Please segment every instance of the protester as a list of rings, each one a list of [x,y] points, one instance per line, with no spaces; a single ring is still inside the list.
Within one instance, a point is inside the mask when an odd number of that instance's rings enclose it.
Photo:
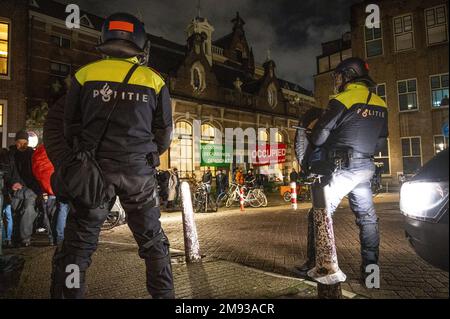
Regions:
[[[15,145],[10,147],[9,152],[10,162],[14,163],[17,172],[20,180],[12,186],[13,193],[11,203],[13,212],[16,217],[15,224],[18,227],[15,227],[17,235],[14,239],[19,244],[26,247],[30,246],[31,242],[31,237],[34,230],[34,222],[37,216],[36,205],[36,199],[41,193],[39,185],[32,172],[32,161],[33,149],[28,146],[28,133],[22,130],[16,133],[15,141]]]
[[[69,209],[69,205],[64,199],[56,197],[51,186],[51,177],[54,172],[54,167],[48,158],[44,145],[42,144],[37,147],[32,158],[32,167],[34,176],[38,181],[41,187],[43,195],[43,209],[49,223],[48,227],[49,243],[52,245],[56,245],[61,244],[64,238],[64,230]]]

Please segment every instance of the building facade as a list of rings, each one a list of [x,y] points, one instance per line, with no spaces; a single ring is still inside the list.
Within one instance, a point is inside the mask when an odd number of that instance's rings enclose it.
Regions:
[[[314,95],[297,84],[277,78],[275,62],[268,58],[263,65],[255,63],[252,49],[246,38],[244,21],[237,13],[230,25],[231,33],[215,39],[214,28],[206,18],[197,16],[186,26],[186,44],[179,44],[154,35],[150,34],[151,48],[149,65],[161,73],[170,89],[176,134],[171,147],[161,158],[161,169],[177,167],[183,176],[194,173],[199,173],[207,167],[198,156],[193,138],[196,121],[200,121],[201,144],[213,143],[216,132],[224,134],[226,128],[259,129],[258,136],[263,143],[273,142],[285,145],[286,153],[284,159],[275,165],[259,167],[262,172],[281,175],[295,166],[293,143],[295,131],[292,127],[297,124],[299,115],[315,105]],[[0,15],[0,72],[0,105],[4,110],[2,132],[9,135],[9,140],[4,138],[2,145],[6,146],[13,141],[14,133],[18,129],[40,121],[29,118],[41,113],[32,110],[44,110],[65,93],[68,80],[80,66],[102,58],[95,48],[99,40],[103,19],[82,10],[80,15],[81,26],[77,29],[68,29],[65,25],[67,14],[65,5],[51,0],[7,1],[6,11],[2,8]],[[220,166],[227,169],[238,166],[234,163]],[[276,136],[270,136],[270,128],[277,128]],[[235,159],[237,155],[235,149],[231,155]],[[249,168],[249,164],[242,164],[243,169]]]
[[[444,136],[443,127],[448,124],[448,97],[449,93],[448,76],[449,65],[448,26],[448,5],[446,1],[438,0],[423,1],[384,0],[380,1],[364,1],[351,7],[351,49],[352,55],[366,60],[370,67],[370,74],[378,84],[375,92],[387,101],[389,118],[389,135],[387,147],[377,155],[378,161],[384,162],[384,180],[397,185],[399,176],[412,174],[440,151],[448,147],[448,137]],[[320,67],[321,55],[318,59],[318,73],[315,77],[316,93],[316,101],[324,101],[332,90],[332,81],[323,80],[332,69],[325,72]],[[366,6],[373,3],[379,5],[381,17],[380,28],[366,28]]]

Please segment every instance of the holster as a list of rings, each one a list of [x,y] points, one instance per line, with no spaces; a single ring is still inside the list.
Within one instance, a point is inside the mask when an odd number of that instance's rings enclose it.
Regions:
[[[159,166],[160,164],[160,160],[159,153],[157,152],[153,152],[151,153],[150,153],[146,156],[147,160],[147,161],[149,165],[150,166],[154,168]]]

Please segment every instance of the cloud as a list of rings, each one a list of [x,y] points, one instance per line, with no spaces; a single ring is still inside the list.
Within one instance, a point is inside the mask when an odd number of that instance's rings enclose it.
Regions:
[[[231,32],[232,27],[231,20],[238,10],[246,23],[245,27],[247,39],[254,52],[256,61],[262,63],[266,58],[269,47],[273,58],[277,65],[277,75],[281,78],[300,84],[308,89],[313,89],[313,76],[316,72],[316,56],[321,54],[321,43],[341,37],[343,33],[349,30],[350,5],[357,0],[320,1],[314,0],[295,1],[289,0],[229,0],[225,1],[217,0],[201,0],[201,15],[207,18],[215,29],[212,39],[217,39]],[[67,3],[78,3],[82,9],[104,17],[114,12],[121,11],[129,12],[142,18],[145,23],[148,32],[182,44],[186,41],[185,31],[188,24],[197,13],[197,0],[172,0],[168,1],[150,0],[111,0],[107,1],[93,0],[58,0]]]

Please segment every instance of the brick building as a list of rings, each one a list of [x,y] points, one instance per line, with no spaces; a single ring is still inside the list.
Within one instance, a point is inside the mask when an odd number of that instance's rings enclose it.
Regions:
[[[296,124],[300,114],[316,104],[313,95],[299,85],[277,78],[275,62],[268,58],[263,65],[255,63],[252,49],[245,36],[244,20],[237,14],[230,24],[231,33],[216,39],[213,27],[206,18],[197,16],[186,26],[186,44],[180,44],[149,34],[151,42],[150,65],[162,74],[171,92],[175,126],[177,134],[170,149],[162,158],[162,168],[177,167],[184,175],[203,170],[201,162],[194,159],[193,120],[201,120],[202,143],[211,143],[216,128],[223,133],[225,128],[262,128],[259,136],[262,141],[270,141],[269,128],[277,128],[276,142],[286,144],[287,155],[285,162],[262,168],[263,172],[280,174],[294,166],[293,142],[295,131],[292,126]],[[6,42],[9,47],[6,59],[11,66],[10,75],[4,80],[0,77],[0,102],[9,107],[9,117],[4,116],[5,132],[12,132],[25,125],[26,111],[50,104],[65,92],[65,82],[81,66],[101,57],[95,50],[103,19],[85,11],[81,12],[81,28],[69,30],[65,25],[65,5],[50,0],[8,1],[7,9],[0,12],[0,27],[5,20],[10,29]],[[4,32],[0,29],[0,45],[4,46]],[[3,60],[0,50],[0,68]]]
[[[350,54],[367,60],[370,66],[371,75],[378,84],[377,93],[386,100],[388,106],[390,135],[387,148],[377,155],[379,161],[383,161],[385,168],[384,175],[385,181],[397,184],[399,174],[412,174],[441,150],[448,147],[448,137],[444,137],[442,131],[443,125],[448,122],[448,98],[449,90],[448,81],[449,59],[448,34],[448,6],[446,1],[438,0],[422,1],[384,0],[380,1],[364,1],[351,7],[351,42],[338,40],[334,50],[324,50],[323,54],[317,58],[318,72],[315,78],[315,93],[318,102],[321,106],[333,90],[330,74],[340,57]],[[381,21],[380,28],[367,29],[365,25],[367,15],[365,8],[370,3],[375,3],[380,7]],[[331,63],[327,66],[326,57]]]

